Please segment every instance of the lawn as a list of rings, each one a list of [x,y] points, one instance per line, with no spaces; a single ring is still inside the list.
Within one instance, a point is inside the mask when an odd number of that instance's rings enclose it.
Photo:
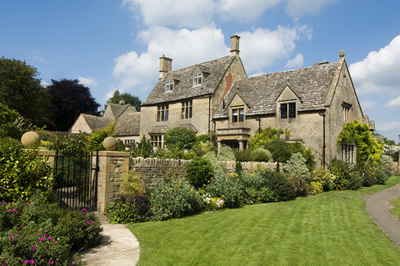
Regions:
[[[379,185],[357,191],[333,191],[288,202],[272,203],[249,206],[237,209],[226,209],[215,212],[210,212],[190,217],[159,222],[151,222],[127,225],[128,227],[140,241],[141,251],[139,265],[383,265],[399,265],[400,257],[400,249],[379,229],[368,215],[365,209],[365,204],[360,196],[373,193],[400,182],[400,177],[392,177],[386,186]]]
[[[391,201],[390,203],[393,207],[393,209],[391,209],[391,213],[397,216],[398,216],[398,217],[400,221],[400,197],[398,198],[397,198]]]

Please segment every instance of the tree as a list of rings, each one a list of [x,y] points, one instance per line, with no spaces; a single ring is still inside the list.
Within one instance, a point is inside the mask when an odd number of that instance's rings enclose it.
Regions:
[[[16,111],[25,118],[31,120],[36,124],[42,124],[49,116],[50,99],[48,89],[41,86],[40,81],[37,77],[39,74],[37,69],[19,60],[13,59],[6,59],[3,57],[0,58],[0,102],[6,105],[10,108]]]
[[[98,109],[100,106],[91,95],[89,88],[79,83],[78,79],[72,80],[63,79],[59,81],[52,80],[52,84],[48,87],[50,92],[52,105],[51,110],[53,115],[52,119],[59,131],[68,131],[81,113],[96,115],[99,115]]]
[[[168,149],[175,149],[177,150],[190,149],[196,140],[196,133],[192,130],[187,128],[181,127],[177,127],[171,129],[167,131],[164,137],[165,139],[165,143]]]
[[[20,115],[15,111],[10,109],[5,105],[1,103],[0,104],[0,137],[11,137],[17,139],[18,139],[22,136],[22,131],[19,129],[15,123],[16,119],[20,117]]]
[[[130,104],[131,106],[135,106],[136,110],[139,111],[140,111],[141,100],[136,96],[134,96],[129,93],[123,93],[121,94],[118,89],[116,91],[115,89],[113,96],[109,99],[107,101],[106,105],[104,106],[104,110],[106,109],[108,104],[110,103],[119,104],[120,100],[122,100],[126,103],[124,104]]]

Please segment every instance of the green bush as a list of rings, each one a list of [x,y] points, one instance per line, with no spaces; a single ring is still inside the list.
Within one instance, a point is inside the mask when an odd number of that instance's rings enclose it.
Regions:
[[[296,175],[293,175],[288,177],[289,182],[290,182],[293,187],[296,196],[306,196],[312,189],[312,187],[302,178]]]
[[[335,188],[335,184],[336,176],[331,173],[326,169],[317,169],[313,171],[312,176],[312,181],[315,182],[319,183],[322,187],[323,191],[329,191],[334,189]]]
[[[236,173],[232,173],[228,175],[224,174],[219,176],[215,176],[210,183],[210,184],[205,187],[204,191],[209,194],[213,197],[218,197],[224,200],[224,206],[230,208],[234,208],[242,206],[241,197],[243,190],[237,174]]]
[[[219,150],[217,155],[217,159],[220,161],[232,161],[236,160],[233,150],[233,149],[228,146],[222,146]]]
[[[253,158],[252,151],[248,149],[244,150],[239,150],[235,149],[234,151],[234,155],[236,159],[236,161],[242,162],[253,161]]]
[[[269,202],[278,202],[278,197],[273,190],[267,187],[267,181],[261,174],[257,173],[252,174],[244,174],[241,178],[242,185],[244,189],[243,197],[246,204],[253,204]]]
[[[56,134],[58,135],[50,136],[48,137],[49,141],[48,149],[52,150],[57,151],[68,154],[78,154],[83,153],[87,151],[88,140],[86,134],[78,134],[64,135]]]
[[[264,148],[260,147],[256,149],[255,149],[252,154],[252,161],[255,161],[268,162],[273,160],[271,152]]]
[[[218,161],[216,156],[212,153],[208,153],[204,155],[203,158],[207,159],[211,164],[213,168],[214,176],[215,177],[221,177],[226,175],[225,171],[221,164]]]
[[[22,150],[20,142],[7,138],[0,138],[0,201],[16,201],[20,199],[28,200],[36,189],[40,189],[46,198],[53,184],[52,174],[51,176],[52,169],[46,162],[47,158],[38,156],[37,151],[31,150]]]
[[[108,137],[113,135],[115,127],[115,122],[111,123],[104,128],[96,131],[91,134],[88,138],[88,142],[87,146],[89,151],[93,151],[104,150],[103,143],[104,139]]]
[[[376,167],[375,170],[375,174],[377,183],[380,184],[385,184],[387,180],[389,177],[385,172],[385,170],[384,169],[380,167]]]
[[[249,147],[252,149],[256,149],[260,147],[266,148],[270,141],[274,140],[275,139],[279,139],[281,134],[283,133],[283,130],[281,129],[266,128],[261,130],[261,132],[257,133],[250,139],[249,143]]]
[[[388,155],[384,154],[382,154],[382,160],[381,167],[386,170],[393,171],[392,165],[393,161],[392,157]]]
[[[268,143],[266,148],[271,152],[274,162],[285,162],[291,158],[292,152],[290,145],[285,142],[285,141],[278,139],[274,139]]]
[[[368,187],[378,183],[377,178],[376,180],[375,168],[366,163],[360,162],[362,163],[357,163],[355,170],[359,175],[361,179],[362,184],[364,187]]]
[[[311,181],[310,186],[311,184],[312,190],[312,194],[317,194],[322,192],[323,191],[323,187],[321,183],[317,181]]]
[[[264,169],[261,173],[263,177],[266,181],[266,186],[272,190],[275,194],[277,197],[278,201],[285,201],[292,200],[296,198],[296,193],[294,189],[292,184],[289,181],[286,175],[282,174],[282,173]]]
[[[166,145],[168,149],[173,149],[177,150],[190,149],[196,140],[196,133],[192,130],[187,128],[181,127],[178,127],[168,130],[164,136],[164,140]]]
[[[193,214],[199,212],[202,208],[202,200],[200,194],[185,180],[179,179],[166,182],[162,180],[155,186],[151,195],[151,204],[153,216],[154,220],[165,220],[171,218],[177,218],[182,217]]]
[[[136,146],[131,149],[131,156],[134,157],[141,157],[145,158],[154,156],[153,151],[153,146],[150,141],[150,139],[147,139],[144,135],[141,140]],[[163,149],[159,149],[160,152],[164,150]]]
[[[335,189],[339,190],[354,189],[352,190],[359,189],[362,185],[362,180],[360,175],[358,171],[355,170],[353,166],[352,166],[348,163],[334,158],[330,163],[329,167],[329,171],[334,175],[336,176],[335,183]]]
[[[285,167],[284,165],[284,170],[286,174],[291,175],[295,175],[299,176],[306,181],[309,182],[311,181],[311,175],[306,165],[306,160],[299,151],[298,153],[294,153],[286,163]]]
[[[300,142],[295,142],[297,143],[291,143],[290,145],[293,153],[298,153],[299,151],[306,160],[306,165],[310,173],[314,170],[316,162],[315,161],[315,157],[312,150],[310,148],[306,147]]]
[[[215,149],[215,147],[211,141],[197,141],[196,139],[196,141],[192,148],[193,152],[197,155],[196,156],[200,157],[208,153],[209,152],[213,152]],[[200,136],[205,136],[203,135],[202,135]]]
[[[107,206],[106,214],[109,222],[114,223],[130,223],[143,222],[148,220],[152,216],[151,211],[150,202],[145,196],[141,196],[132,194],[123,194],[119,195],[114,204]]]
[[[186,169],[187,179],[196,189],[200,188],[209,183],[209,181],[213,178],[214,174],[213,168],[211,164],[207,159],[203,158],[198,158],[193,160],[187,165]]]
[[[0,137],[10,137],[15,139],[19,139],[22,135],[22,131],[21,130],[15,123],[15,122],[20,116],[18,112],[9,108],[5,105],[1,103],[0,104]]]

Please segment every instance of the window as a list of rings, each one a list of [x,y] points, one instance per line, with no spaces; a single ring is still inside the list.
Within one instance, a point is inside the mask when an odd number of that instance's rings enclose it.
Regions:
[[[355,149],[354,144],[341,144],[341,157],[342,161],[345,161],[349,163],[353,164],[355,160],[354,155]]]
[[[294,102],[290,103],[284,103],[280,105],[281,117],[281,119],[294,118],[296,117],[296,103]]]
[[[151,143],[153,147],[160,147],[161,149],[163,142],[162,144],[163,140],[163,136],[161,135],[151,135]]]
[[[232,109],[232,121],[233,123],[238,122],[243,122],[244,120],[244,108],[235,108],[237,109]]]
[[[344,102],[342,103],[343,111],[343,119],[345,123],[351,122],[350,115],[350,110],[352,106],[351,104]]]
[[[168,81],[170,82],[165,82],[165,92],[168,92],[173,91],[174,83],[173,81]]]
[[[182,102],[181,115],[181,119],[185,119],[192,118],[192,100],[187,100],[189,101]]]
[[[203,75],[201,74],[196,74],[195,76],[194,74],[193,81],[193,86],[196,86],[201,84],[202,82]]]
[[[125,139],[124,142],[125,145],[134,145],[135,144],[135,140],[133,139]]]
[[[168,119],[168,111],[169,107],[168,104],[164,104],[166,105],[159,105],[157,108],[157,121],[167,121]]]

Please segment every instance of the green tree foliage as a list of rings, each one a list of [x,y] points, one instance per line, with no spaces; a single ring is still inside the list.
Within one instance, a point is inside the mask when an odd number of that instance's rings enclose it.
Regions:
[[[141,140],[136,146],[132,148],[131,153],[133,157],[141,157],[145,158],[150,157],[153,153],[153,146],[151,143],[150,139],[147,139],[144,135]]]
[[[6,105],[11,109],[15,110],[25,118],[29,119],[39,125],[46,121],[50,115],[49,113],[50,101],[48,89],[41,86],[40,81],[37,77],[39,74],[36,68],[26,64],[27,63],[14,59],[5,59],[3,56],[0,60],[0,102]]]
[[[236,160],[235,155],[232,148],[224,145],[219,150],[217,155],[217,159],[220,161],[232,161]]]
[[[214,174],[213,168],[211,164],[207,159],[203,158],[197,158],[193,160],[186,166],[187,179],[196,189],[204,187],[203,186],[203,185],[207,185],[212,178],[213,178]]]
[[[342,131],[338,137],[338,146],[342,143],[357,143],[357,162],[368,162],[375,166],[379,166],[381,163],[381,156],[383,152],[383,145],[375,138],[373,136],[367,124],[362,124],[356,119],[355,121],[350,123],[346,123]]]
[[[260,133],[258,133],[254,136],[253,136],[249,142],[249,145],[250,149],[255,149],[261,147],[266,148],[268,143],[272,140],[275,139],[279,139],[281,134],[284,132],[281,129],[265,128],[266,129],[262,129]]]
[[[182,127],[177,127],[171,129],[167,131],[164,137],[165,143],[168,149],[173,149],[177,150],[190,149],[196,140],[196,133],[190,129]]]
[[[266,148],[271,152],[274,161],[277,162],[285,162],[291,158],[292,152],[290,145],[288,144],[284,141],[280,139],[275,138],[268,143]]]
[[[52,84],[48,87],[51,95],[51,110],[53,115],[52,118],[57,130],[64,131],[68,131],[72,126],[81,113],[96,115],[99,115],[98,109],[100,106],[91,95],[89,88],[79,83],[78,79],[72,80],[63,79],[59,81],[52,80]]]
[[[113,96],[109,99],[107,101],[106,105],[104,106],[104,110],[106,109],[109,103],[119,104],[120,100],[123,100],[125,104],[130,104],[130,105],[135,107],[137,111],[140,111],[141,101],[137,96],[134,96],[129,93],[120,93],[118,89],[116,91],[115,89]]]
[[[107,137],[112,136],[115,128],[115,123],[110,123],[109,125],[102,129],[94,132],[88,138],[88,142],[87,146],[89,151],[104,150],[103,143],[104,139]]]
[[[306,159],[306,165],[310,173],[314,170],[315,166],[315,157],[312,150],[310,148],[306,147],[300,142],[295,142],[297,143],[291,143],[290,145],[293,153],[297,153],[300,152],[302,156]]]
[[[287,162],[284,168],[284,170],[287,174],[291,175],[295,175],[299,176],[306,181],[309,182],[311,181],[311,175],[306,165],[306,160],[299,151],[298,153],[296,153],[292,154],[291,158]]]
[[[9,108],[5,105],[1,103],[0,104],[0,137],[10,137],[18,139],[22,136],[22,132],[15,123],[16,121],[20,116],[17,112]]]

